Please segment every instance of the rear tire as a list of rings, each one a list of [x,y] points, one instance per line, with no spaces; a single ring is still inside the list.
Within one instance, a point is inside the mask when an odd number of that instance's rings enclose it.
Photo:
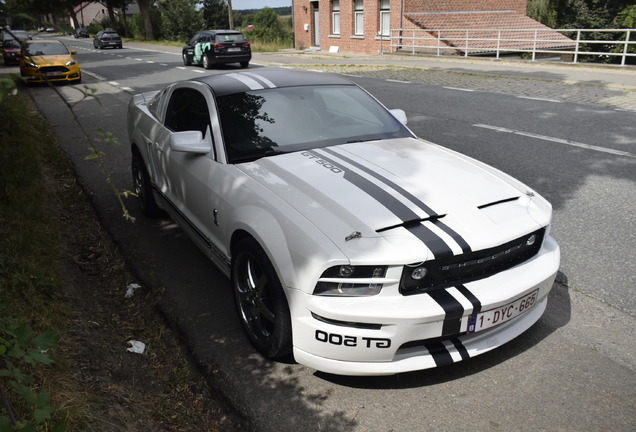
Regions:
[[[292,336],[290,310],[284,293],[276,272],[267,255],[257,241],[250,237],[242,240],[235,247],[232,259],[231,274],[231,280],[236,308],[243,328],[253,346],[268,358],[282,357],[292,352]]]
[[[191,59],[190,61],[189,59],[186,52],[185,51],[182,55],[184,65],[186,66],[190,66],[192,63]]]
[[[244,61],[246,62],[240,62],[241,69],[242,68],[248,68],[249,64],[249,61]]]
[[[203,66],[206,69],[211,69],[212,65],[209,59],[207,54],[203,54],[202,60]]]
[[[142,157],[137,149],[133,149],[132,156],[132,161],[131,165],[133,178],[134,191],[137,196],[137,200],[144,216],[151,218],[155,218],[161,215],[162,213],[155,200],[153,194],[149,176]]]

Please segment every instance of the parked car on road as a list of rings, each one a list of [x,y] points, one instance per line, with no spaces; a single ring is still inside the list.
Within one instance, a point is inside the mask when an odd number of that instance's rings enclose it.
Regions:
[[[31,40],[23,43],[19,57],[19,62],[21,75],[27,78],[28,83],[51,81],[59,82],[63,81],[70,82],[77,84],[81,83],[81,74],[79,64],[75,58],[76,50],[69,50],[63,42],[56,40]]]
[[[133,96],[128,107],[128,131],[131,148],[134,190],[143,213],[153,217],[165,210],[220,270],[230,278],[238,315],[249,341],[266,356],[274,358],[292,353],[297,362],[325,372],[346,375],[386,375],[435,367],[483,354],[517,337],[541,317],[560,264],[560,249],[550,234],[552,206],[534,190],[490,166],[417,137],[407,127],[404,110],[388,110],[364,90],[341,76],[308,72],[267,70],[212,75],[172,84],[162,90]]]
[[[89,33],[87,29],[83,28],[79,28],[75,30],[74,35],[75,38],[89,38]]]
[[[210,69],[213,65],[218,64],[234,63],[238,62],[242,68],[247,68],[251,59],[251,49],[250,44],[241,32],[230,30],[206,30],[198,33],[186,43],[182,50],[182,54],[184,65],[188,66],[192,64],[201,64],[206,69]]]
[[[2,43],[2,53],[5,66],[6,65],[14,64],[18,64],[19,60],[18,54],[20,51],[20,42],[14,39],[5,39]]]
[[[102,49],[106,47],[119,48],[120,50],[123,46],[121,38],[115,31],[99,31],[96,35],[93,42],[94,48],[98,49]]]

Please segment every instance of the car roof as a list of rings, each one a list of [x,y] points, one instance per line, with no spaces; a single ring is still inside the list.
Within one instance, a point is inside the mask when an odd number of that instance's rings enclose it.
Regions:
[[[316,72],[298,71],[267,70],[256,72],[242,72],[214,75],[210,75],[190,80],[201,82],[207,84],[217,96],[253,91],[287,87],[334,85],[344,85],[355,86],[355,84],[348,80],[337,75]]]
[[[199,33],[226,33],[239,34],[243,34],[239,31],[235,30],[218,29],[214,30],[204,30]]]

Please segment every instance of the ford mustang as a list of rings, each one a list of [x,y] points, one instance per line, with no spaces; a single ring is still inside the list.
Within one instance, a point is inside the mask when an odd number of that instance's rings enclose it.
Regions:
[[[162,90],[133,96],[128,107],[128,131],[131,148],[134,190],[143,213],[151,218],[167,213],[230,280],[237,312],[248,339],[269,359],[292,354],[297,362],[324,372],[346,375],[386,375],[435,367],[467,359],[489,351],[519,336],[542,316],[560,263],[560,249],[550,234],[552,206],[534,190],[490,166],[415,136],[406,126],[406,115],[401,109],[389,110],[357,84],[337,75],[281,70],[220,74],[174,83]]]

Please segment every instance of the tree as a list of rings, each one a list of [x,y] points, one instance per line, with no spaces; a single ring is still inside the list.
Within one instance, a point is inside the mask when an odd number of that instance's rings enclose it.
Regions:
[[[196,7],[199,0],[162,0],[159,5],[162,15],[162,28],[163,36],[170,40],[183,41],[190,38],[196,33],[204,28],[205,24],[203,17],[203,11],[197,11]]]
[[[202,4],[203,18],[205,23],[205,27],[209,29],[223,29],[230,28],[228,6],[225,0],[203,0]]]

